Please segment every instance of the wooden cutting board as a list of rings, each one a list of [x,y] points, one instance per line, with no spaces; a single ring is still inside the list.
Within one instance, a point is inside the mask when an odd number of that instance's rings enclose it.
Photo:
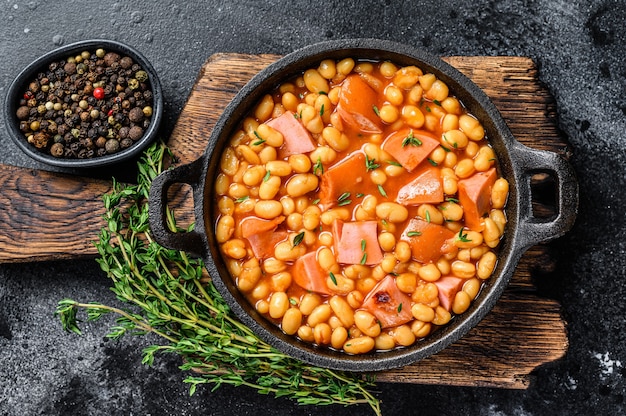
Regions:
[[[462,339],[438,354],[408,367],[378,374],[378,381],[469,386],[486,386],[521,389],[530,385],[532,371],[540,365],[559,359],[567,351],[566,325],[561,316],[558,302],[538,296],[532,282],[534,274],[548,279],[555,266],[547,245],[534,246],[522,257],[510,285],[494,308],[481,323]],[[93,257],[98,253],[91,242],[96,240],[103,223],[104,208],[101,197],[112,189],[110,181],[0,165],[0,186],[3,196],[0,200],[0,262],[7,263],[71,259]],[[469,77],[490,96],[517,139],[530,147],[553,151],[567,157],[570,152],[557,127],[554,100],[538,81],[536,67],[531,59],[523,57],[449,57],[444,59]],[[280,57],[272,55],[215,54],[205,63],[169,140],[168,144],[181,165],[196,160],[204,151],[212,128],[228,102],[254,74]],[[183,194],[176,208],[176,217],[181,225],[193,221],[191,200]],[[538,212],[545,208],[538,204],[534,205]]]

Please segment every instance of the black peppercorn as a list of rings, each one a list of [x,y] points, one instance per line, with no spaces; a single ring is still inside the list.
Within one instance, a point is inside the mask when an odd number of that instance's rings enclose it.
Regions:
[[[72,62],[69,62],[65,64],[64,68],[65,72],[71,75],[75,73],[76,71],[76,64]]]
[[[50,151],[51,155],[56,157],[60,157],[63,156],[65,150],[63,144],[59,142],[56,142],[51,146]]]
[[[120,144],[121,148],[123,148],[124,149],[129,147],[132,146],[133,142],[130,138],[126,138],[122,140],[121,139]]]
[[[107,139],[105,146],[106,152],[110,154],[115,153],[119,150],[120,146],[120,142],[116,139],[109,139],[108,141]]]
[[[131,68],[133,66],[133,62],[132,58],[126,56],[122,58],[121,58],[119,63],[122,68],[127,69]]]
[[[122,126],[118,132],[119,137],[122,139],[128,138],[130,129],[128,126]]]
[[[142,121],[144,117],[144,114],[142,109],[138,107],[133,107],[129,112],[128,116],[130,121],[134,123],[138,123]]]
[[[105,137],[101,136],[99,136],[96,141],[95,143],[96,147],[100,148],[104,148],[106,144],[107,139]]]
[[[105,54],[103,58],[105,65],[110,66],[111,66],[115,63],[116,63],[120,60],[120,56],[116,53],[112,52],[109,52]]]
[[[18,119],[20,120],[24,120],[28,118],[30,110],[29,109],[27,106],[23,106],[19,107],[16,113]]]
[[[137,126],[134,126],[130,128],[129,133],[129,137],[134,141],[136,141],[140,139],[143,135],[143,130],[141,127]]]
[[[33,143],[35,147],[40,148],[45,148],[48,144],[49,136],[47,133],[43,132],[38,132],[33,135]]]

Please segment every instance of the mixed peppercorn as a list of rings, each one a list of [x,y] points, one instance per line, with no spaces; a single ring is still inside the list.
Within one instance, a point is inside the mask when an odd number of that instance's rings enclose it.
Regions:
[[[151,122],[153,107],[153,96],[147,72],[130,57],[102,49],[98,49],[92,52],[88,51],[51,63],[30,82],[23,94],[16,113],[20,123],[20,129],[28,142],[39,150],[58,158],[83,159],[112,154],[133,146],[144,134]]]

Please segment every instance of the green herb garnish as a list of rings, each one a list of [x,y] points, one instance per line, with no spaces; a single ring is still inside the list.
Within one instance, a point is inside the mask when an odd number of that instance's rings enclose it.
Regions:
[[[300,244],[301,244],[303,240],[305,235],[304,231],[299,233],[294,237],[293,242],[293,248],[294,248]]]
[[[266,140],[262,138],[256,130],[255,129],[254,134],[259,140],[256,141],[252,143],[253,145],[257,146],[262,144],[266,142]]]
[[[361,241],[361,251],[365,251],[366,247],[366,241],[367,240],[363,239]]]
[[[403,303],[400,303],[397,308],[397,313],[401,313],[403,307]]]
[[[375,105],[373,105],[373,109],[374,113],[378,116],[380,116],[380,113],[378,107]]]
[[[467,238],[467,233],[463,233],[464,229],[462,227],[459,231],[457,238],[459,241],[464,242],[471,242],[472,240]]]
[[[249,196],[247,195],[245,196],[240,197],[236,199],[235,198],[235,203],[240,203],[245,201],[249,199]]]
[[[433,166],[438,166],[438,163],[430,158],[427,158],[428,162]]]
[[[379,184],[377,187],[379,192],[383,197],[387,197],[387,193],[386,192],[382,186],[382,185]]]
[[[420,236],[423,234],[419,231],[409,231],[407,234],[407,236],[412,237]]]
[[[409,134],[406,138],[404,138],[401,144],[402,147],[411,146],[421,146],[422,142],[417,138],[413,135],[413,131],[411,130]]]
[[[319,115],[322,116],[324,115],[324,104],[322,104],[319,112]]]
[[[201,260],[190,256],[185,252],[163,248],[153,240],[148,221],[148,195],[152,179],[165,170],[172,155],[163,143],[154,143],[144,153],[138,164],[137,184],[126,185],[113,180],[111,193],[104,196],[103,228],[95,244],[99,254],[97,262],[109,278],[120,306],[111,306],[95,302],[83,303],[70,299],[59,300],[56,312],[64,329],[81,335],[79,311],[85,311],[87,321],[95,321],[108,314],[116,315],[115,322],[107,334],[108,338],[117,339],[125,335],[151,335],[150,342],[159,339],[160,343],[144,348],[142,363],[150,366],[160,354],[174,353],[180,356],[191,395],[204,384],[215,389],[225,385],[245,386],[265,395],[289,398],[303,405],[345,405],[368,404],[376,415],[381,415],[380,403],[368,390],[375,386],[372,377],[311,366],[282,353],[259,338],[237,319],[213,284]],[[166,208],[166,223],[173,233],[190,231],[177,226],[172,211]]]
[[[335,286],[337,285],[337,281],[335,276],[333,272],[329,272],[329,276],[332,282]]]
[[[318,176],[324,173],[324,167],[321,160],[321,157],[318,157],[313,167],[313,173]]]
[[[391,160],[387,160],[386,163],[387,163],[394,166],[401,167],[403,166],[399,163],[399,162]]]
[[[338,199],[338,206],[342,206],[349,205],[352,201],[349,199],[351,194],[348,192],[344,192],[346,193],[341,194]]]
[[[267,182],[270,179],[271,175],[271,171],[268,170],[264,176],[263,178],[263,182]]]
[[[360,265],[365,265],[367,260],[367,254],[368,253],[364,252],[360,261]]]
[[[375,159],[368,159],[370,158],[366,155],[365,154],[365,159],[366,171],[368,171],[376,169],[380,167],[380,165],[376,163]]]
[[[458,144],[456,142],[452,143],[448,140],[445,134],[443,136],[442,134],[443,140],[447,143],[448,143],[455,149],[459,148],[458,147]],[[443,145],[442,148],[443,146],[445,150],[445,148]]]

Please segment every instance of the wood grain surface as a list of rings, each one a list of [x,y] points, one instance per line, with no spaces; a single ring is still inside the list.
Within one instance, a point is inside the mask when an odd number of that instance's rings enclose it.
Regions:
[[[534,246],[522,257],[510,285],[494,308],[481,323],[462,339],[434,356],[404,368],[377,374],[378,381],[513,388],[527,388],[532,378],[532,371],[540,365],[559,359],[566,352],[568,344],[565,324],[560,313],[560,306],[556,301],[538,297],[533,282],[533,275],[539,272],[544,276],[552,271],[553,261],[546,245]],[[103,224],[104,209],[101,197],[111,189],[110,181],[101,180],[0,165],[0,184],[3,196],[0,200],[0,262],[6,263],[69,259],[96,256],[96,251],[93,245]],[[568,157],[568,147],[557,127],[554,100],[537,79],[537,70],[532,60],[524,57],[446,57],[446,61],[465,74],[487,93],[501,113],[516,138],[530,147],[552,151]],[[203,153],[213,126],[229,101],[252,76],[280,57],[274,55],[216,54],[206,61],[168,142],[180,165],[196,159]],[[176,218],[181,225],[192,221],[191,199],[184,186],[176,197]]]

